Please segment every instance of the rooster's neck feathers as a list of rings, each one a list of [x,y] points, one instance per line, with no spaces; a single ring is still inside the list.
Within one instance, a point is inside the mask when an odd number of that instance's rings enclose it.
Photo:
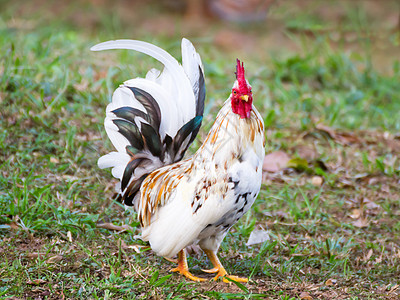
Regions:
[[[230,157],[233,159],[240,157],[245,150],[258,142],[255,140],[263,136],[264,128],[262,117],[254,107],[250,112],[249,117],[244,119],[233,112],[229,98],[224,104],[217,116],[215,121],[202,145],[195,155],[196,156],[205,156],[209,160],[218,163],[221,161],[225,161]]]

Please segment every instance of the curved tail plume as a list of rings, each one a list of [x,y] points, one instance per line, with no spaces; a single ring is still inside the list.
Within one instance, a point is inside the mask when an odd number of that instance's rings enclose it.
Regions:
[[[158,168],[181,160],[189,146],[195,138],[201,125],[204,107],[205,91],[204,73],[200,57],[189,40],[182,39],[182,66],[166,51],[154,45],[145,42],[133,40],[120,40],[104,42],[92,47],[92,51],[115,49],[128,49],[144,53],[160,61],[164,66],[164,70],[151,69],[144,78],[130,79],[115,90],[111,101],[106,110],[105,127],[107,134],[117,151],[102,156],[97,163],[101,169],[111,167],[113,176],[120,179],[119,197],[123,200],[126,205],[133,205],[138,194],[141,184],[148,174]]]

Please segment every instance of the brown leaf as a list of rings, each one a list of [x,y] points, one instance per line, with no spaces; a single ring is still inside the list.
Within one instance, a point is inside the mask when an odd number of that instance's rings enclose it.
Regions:
[[[331,278],[329,279],[325,282],[326,287],[327,286],[332,286],[336,284],[337,283],[336,279],[333,279]]]
[[[364,256],[363,261],[367,262],[371,257],[373,253],[373,251],[374,250],[370,249],[367,254],[368,255]]]
[[[51,157],[50,158],[50,162],[53,163],[59,163],[59,159],[53,156]]]
[[[42,279],[37,279],[35,280],[31,280],[33,281],[28,280],[26,283],[29,285],[38,285],[46,283],[48,281],[46,281]]]
[[[144,248],[148,247],[149,246],[137,245],[138,244],[131,245],[127,245],[124,240],[120,239],[122,240],[119,240],[119,242],[121,246],[121,248],[126,250],[127,249],[131,249],[135,251],[136,253],[140,253],[141,249]]]
[[[277,212],[273,212],[272,215],[277,217],[277,218],[282,220],[284,219],[288,219],[289,216],[287,212],[281,211],[275,211]]]
[[[11,229],[15,230],[19,228],[19,226],[17,222],[13,221],[12,222],[7,225],[9,225]]]
[[[46,260],[48,261],[45,262],[50,263],[56,263],[62,260],[64,258],[60,255],[57,255],[53,256]]]
[[[376,258],[375,260],[375,264],[377,264],[381,263],[383,259],[382,256],[381,254],[381,256]]]
[[[369,225],[369,220],[368,222],[367,218],[360,218],[356,220],[351,223],[356,227],[361,228],[368,227]]]
[[[314,160],[318,158],[318,154],[314,147],[311,147],[307,145],[300,145],[295,148],[299,156],[300,157],[308,161],[310,161]]]
[[[341,132],[343,133],[337,133],[335,139],[341,144],[347,145],[357,143],[361,142],[360,141],[360,139],[358,137],[351,133],[345,132]]]
[[[391,294],[395,292],[395,291],[399,289],[400,285],[399,284],[395,284],[397,285],[392,286],[389,292],[389,294]]]
[[[35,259],[41,257],[39,258],[43,258],[45,255],[44,253],[32,252],[33,253],[28,253],[27,256],[27,258],[31,259]]]
[[[313,299],[309,293],[307,292],[302,292],[299,297],[301,299],[307,300],[311,300]]]
[[[364,198],[365,207],[368,209],[372,210],[376,209],[380,209],[381,208],[380,205],[379,205],[372,201],[367,198]]]
[[[345,187],[354,187],[354,183],[349,179],[344,177],[340,177],[342,178],[339,178],[339,182],[340,186],[344,188]]]
[[[285,152],[281,151],[277,151],[269,154],[265,156],[263,166],[263,171],[270,172],[272,173],[277,172],[285,168],[289,162],[290,158]]]
[[[115,225],[111,223],[101,223],[96,225],[97,228],[101,228],[106,229],[120,231],[133,231],[133,228],[130,226],[126,224],[125,224],[121,226]]]
[[[324,132],[328,134],[330,138],[334,139],[336,134],[334,130],[334,129],[331,128],[322,124],[317,124],[316,129],[318,129],[320,131]]]
[[[316,127],[317,130],[327,133],[329,137],[341,144],[347,145],[360,142],[360,140],[357,136],[352,133],[346,132],[338,132],[331,128],[322,124],[318,124]]]
[[[349,216],[354,219],[359,219],[362,214],[362,211],[359,209],[353,209],[352,212],[353,213]]]

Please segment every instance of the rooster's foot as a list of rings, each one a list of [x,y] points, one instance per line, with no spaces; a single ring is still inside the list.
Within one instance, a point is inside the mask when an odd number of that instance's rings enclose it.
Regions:
[[[217,279],[222,278],[223,282],[228,283],[232,283],[228,279],[238,282],[248,282],[248,279],[232,275],[228,275],[227,272],[219,260],[215,252],[211,250],[205,249],[203,249],[203,250],[210,260],[211,262],[214,266],[214,268],[206,270],[201,270],[207,273],[216,273],[218,274],[214,277],[214,281],[219,280]]]
[[[172,272],[178,272],[187,278],[194,281],[198,282],[205,281],[205,280],[206,279],[197,277],[190,273],[188,267],[187,263],[185,250],[183,248],[178,254],[178,265],[177,267],[170,270]]]
[[[206,279],[195,276],[194,275],[190,273],[188,269],[183,269],[178,266],[178,267],[171,269],[170,272],[178,272],[182,275],[191,280],[197,282],[205,281]]]

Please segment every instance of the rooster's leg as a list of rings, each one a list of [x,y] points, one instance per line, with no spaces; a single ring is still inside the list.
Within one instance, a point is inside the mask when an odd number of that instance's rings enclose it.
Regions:
[[[215,252],[211,250],[205,249],[203,249],[203,250],[210,260],[214,267],[213,269],[207,270],[203,270],[204,272],[211,273],[217,273],[217,274],[214,278],[214,280],[216,280],[221,277],[222,277],[224,282],[228,283],[231,282],[225,278],[227,278],[239,282],[248,282],[248,279],[232,275],[227,275],[227,271],[225,269],[222,265]]]
[[[185,249],[182,249],[178,254],[178,265],[177,267],[170,270],[172,272],[178,272],[183,275],[187,278],[196,282],[205,281],[205,279],[201,278],[195,276],[190,273],[188,267],[187,262]]]
[[[163,258],[172,263],[176,263],[174,264],[178,263],[178,259],[171,258],[165,257]]]

